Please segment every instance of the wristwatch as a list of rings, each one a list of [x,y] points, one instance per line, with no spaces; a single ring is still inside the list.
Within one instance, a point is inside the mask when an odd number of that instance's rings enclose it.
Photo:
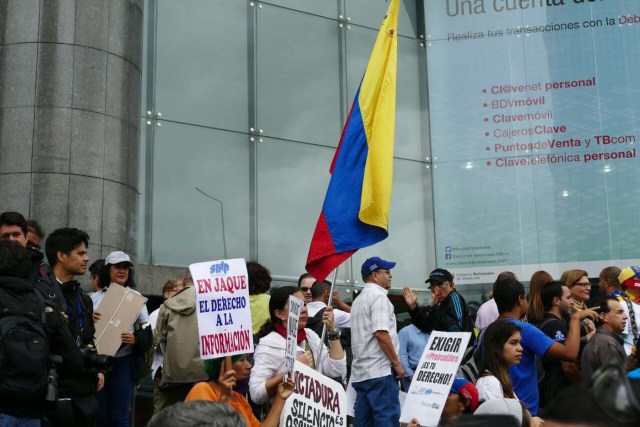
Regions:
[[[327,335],[328,340],[330,341],[339,340],[340,336],[340,333],[336,330],[332,331],[329,331]]]

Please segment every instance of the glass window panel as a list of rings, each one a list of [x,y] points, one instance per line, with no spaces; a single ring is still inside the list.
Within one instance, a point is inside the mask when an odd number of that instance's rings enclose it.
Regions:
[[[414,289],[426,290],[425,282],[428,273],[435,267],[433,215],[433,201],[431,195],[431,174],[424,164],[414,161],[394,159],[394,177],[389,226],[389,237],[376,245],[357,251],[352,257],[352,268],[353,278],[361,284],[360,268],[365,259],[374,256],[378,256],[398,263],[392,272],[393,276],[392,287],[400,290],[405,284]]]
[[[612,263],[625,264],[633,256],[634,236],[640,227],[640,213],[615,206],[611,194],[622,194],[633,199],[640,190],[627,184],[638,180],[633,168],[640,104],[634,71],[639,58],[631,53],[639,35],[635,26],[618,25],[620,3],[591,5],[575,8],[543,8],[502,14],[468,15],[445,21],[444,2],[430,2],[427,14],[431,120],[435,175],[437,250],[438,261],[479,275],[513,269],[525,280],[539,267],[557,277],[564,269],[581,267],[595,277],[601,268]],[[622,136],[616,145],[598,144],[603,135]],[[471,217],[457,208],[462,199],[467,206],[477,207]],[[516,28],[529,28],[530,34],[513,34]],[[478,32],[485,33],[482,41],[468,37]],[[507,87],[528,84],[532,89],[512,89]]]
[[[492,132],[499,128],[509,130],[514,127],[514,123],[493,124],[487,121],[496,113],[513,114],[522,113],[522,108],[508,108],[494,109],[493,102],[507,102],[513,95],[496,95],[490,93],[493,85],[505,84],[518,85],[528,82],[525,67],[526,62],[521,38],[512,37],[506,40],[488,39],[480,44],[469,41],[459,41],[454,45],[445,41],[433,41],[427,43],[431,142],[431,148],[434,161],[468,160],[482,157],[490,152],[493,143],[503,141],[494,139]]]
[[[314,143],[331,146],[337,146],[341,131],[339,73],[338,24],[334,21],[265,4],[258,12],[257,95],[258,124],[267,136]]]
[[[398,45],[397,90],[395,146],[395,156],[415,160],[423,160],[425,156],[429,157],[430,149],[427,139],[427,133],[425,128],[427,124],[427,113],[421,110],[421,96],[426,98],[426,94],[421,93],[420,80],[427,77],[420,75],[419,61],[427,54],[415,39],[398,38]],[[374,45],[378,31],[354,26],[346,32],[347,38],[347,72],[348,104],[350,108],[367,66],[370,55]]]
[[[337,18],[338,14],[338,3],[340,0],[270,0],[266,1],[262,1],[261,4],[270,4],[282,6],[291,9],[318,15],[330,18]]]
[[[273,275],[296,278],[305,271],[305,265],[311,240],[323,203],[330,177],[329,169],[335,150],[331,148],[265,138],[263,143],[258,145],[258,253],[260,262],[267,266]],[[343,268],[339,272],[339,277],[343,280],[347,278],[347,270]]]
[[[346,0],[346,16],[350,18],[352,23],[377,29],[381,26],[382,21],[389,6],[389,2],[366,0]],[[418,27],[416,9],[416,0],[401,0],[398,30],[401,35],[416,38],[418,37]]]
[[[192,0],[187,2],[169,1],[158,2],[156,52],[156,111],[162,112],[163,118],[184,122],[246,132],[248,123],[247,3],[235,0]]]
[[[184,266],[194,262],[224,258],[225,240],[228,258],[247,257],[250,252],[249,142],[246,135],[166,122],[155,129],[153,198],[153,264]],[[197,187],[220,202],[213,200],[197,191]],[[220,201],[224,209],[222,218]]]
[[[640,230],[640,215],[636,210],[613,209],[607,195],[629,193],[627,179],[640,179],[640,173],[629,161],[619,161],[612,165],[600,160],[585,164],[581,161],[566,163],[509,167],[504,166],[505,161],[532,157],[523,156],[507,158],[492,158],[488,166],[485,159],[479,161],[438,163],[434,170],[436,185],[434,192],[436,207],[437,264],[453,271],[494,271],[513,270],[525,281],[536,270],[543,269],[558,277],[562,271],[579,263],[593,275],[597,275],[605,260],[629,258],[635,244],[633,236]],[[469,210],[460,208],[461,199],[465,206],[479,207],[469,216]],[[566,155],[581,157],[577,152],[558,153],[557,156]],[[634,189],[633,194],[640,196],[640,190]]]
[[[512,267],[524,264],[526,260],[533,264],[538,262],[538,241],[536,237],[534,189],[531,168],[497,168],[491,159],[492,166],[487,165],[487,159],[477,161],[461,162],[439,162],[433,166],[434,182],[435,225],[436,233],[436,257],[438,266],[454,272],[461,284],[468,281],[461,276],[471,270],[481,271],[483,267],[506,266],[520,276],[522,271]],[[494,280],[484,280],[476,277],[475,283]]]

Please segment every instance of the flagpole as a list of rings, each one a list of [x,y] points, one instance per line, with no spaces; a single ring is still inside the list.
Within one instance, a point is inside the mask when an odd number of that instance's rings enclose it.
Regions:
[[[326,330],[326,325],[323,321],[323,327],[321,337],[321,344],[318,356],[316,363],[316,370],[319,371],[320,365],[322,358],[323,349],[327,331]],[[334,288],[336,283],[339,268],[339,264],[334,271],[334,273],[328,300],[327,307],[331,306],[333,297]]]

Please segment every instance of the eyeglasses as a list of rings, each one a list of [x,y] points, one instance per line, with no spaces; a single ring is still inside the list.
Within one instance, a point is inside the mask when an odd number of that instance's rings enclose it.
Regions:
[[[441,288],[450,283],[450,282],[446,281],[448,282],[443,282],[433,283],[429,286],[429,290],[433,290],[435,288]]]
[[[302,292],[309,292],[311,291],[311,287],[302,287],[300,288]]]
[[[579,282],[575,284],[575,286],[590,287],[591,287],[591,283],[589,282]]]

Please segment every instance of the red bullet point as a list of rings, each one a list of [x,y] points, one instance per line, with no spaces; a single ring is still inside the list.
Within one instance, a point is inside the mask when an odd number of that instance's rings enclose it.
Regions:
[[[486,108],[488,105],[487,103],[484,103],[483,106],[484,107]]]
[[[483,89],[482,92],[485,93],[488,91],[485,89]]]
[[[486,147],[485,148],[486,151],[490,151],[490,147],[488,146]]]
[[[490,135],[489,132],[485,132],[485,136],[489,136]]]
[[[491,166],[491,161],[488,161],[486,162],[487,166]]]
[[[490,120],[488,118],[484,118],[484,121],[487,122]]]

